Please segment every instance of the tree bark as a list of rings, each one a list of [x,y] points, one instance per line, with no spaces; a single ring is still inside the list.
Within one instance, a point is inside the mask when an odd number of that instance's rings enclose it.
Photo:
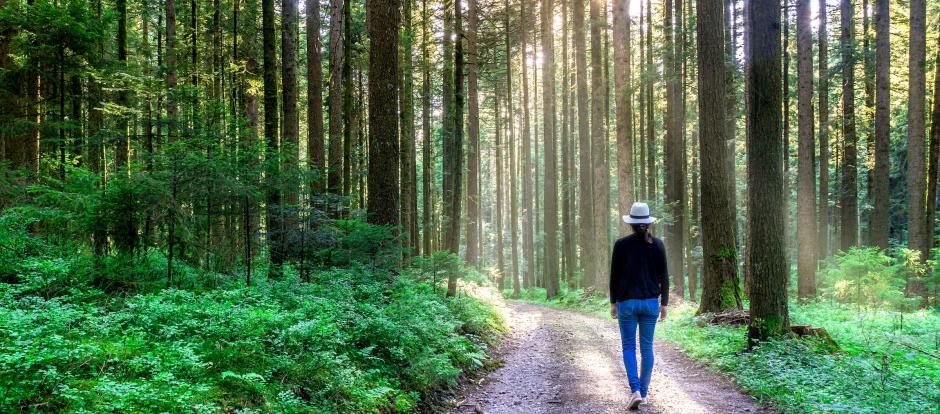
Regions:
[[[568,16],[569,0],[562,0],[562,84],[561,88],[562,100],[561,109],[562,113],[561,132],[561,155],[562,171],[561,175],[562,195],[562,231],[563,235],[562,248],[562,279],[567,282],[569,290],[575,290],[574,280],[576,255],[575,223],[576,219],[574,202],[575,196],[575,189],[573,180],[574,168],[574,144],[572,137],[573,109],[569,103],[573,103],[571,92],[569,61],[569,21]]]
[[[605,120],[607,88],[602,67],[602,57],[604,53],[602,46],[602,30],[607,26],[601,15],[601,0],[591,0],[590,6],[591,58],[591,90],[592,94],[591,119],[591,146],[593,174],[593,215],[594,221],[593,234],[594,264],[593,268],[596,292],[607,295],[609,279],[605,271],[608,266],[608,258],[611,248],[609,244],[609,165],[607,155],[607,138]]]
[[[534,172],[532,167],[531,150],[530,144],[531,136],[529,108],[529,93],[527,59],[527,29],[525,23],[528,18],[526,10],[526,0],[520,0],[520,22],[519,27],[520,33],[522,77],[522,96],[523,124],[521,152],[520,174],[522,175],[522,204],[523,214],[522,225],[523,253],[525,264],[525,269],[523,273],[523,287],[527,289],[534,286],[535,276],[535,262],[533,229],[534,223],[534,203],[532,179]]]
[[[843,78],[842,110],[843,150],[840,200],[841,222],[841,248],[846,251],[857,244],[858,226],[857,149],[857,137],[855,115],[855,95],[854,72],[856,59],[855,54],[854,7],[853,0],[841,0],[841,46]]]
[[[922,0],[912,0],[910,4],[909,62],[908,129],[907,133],[908,143],[908,171],[907,178],[909,199],[908,212],[908,245],[910,249],[921,252],[921,262],[928,258],[927,225],[925,217],[926,184],[925,153],[925,95],[926,79],[925,72],[926,50],[926,2]],[[917,295],[924,291],[922,284],[912,280],[908,292]]]
[[[477,29],[479,25],[477,0],[468,0],[468,30],[466,35],[467,53],[467,58],[468,128],[468,147],[467,161],[468,167],[467,186],[466,258],[469,265],[476,267],[479,263],[479,248],[480,235],[478,226],[481,219],[480,214],[480,179],[479,172],[480,157],[478,76],[477,37]]]
[[[322,47],[320,36],[320,0],[306,0],[307,79],[307,133],[307,156],[308,168],[319,173],[323,173],[325,166],[323,116],[322,73],[321,53]],[[317,183],[311,183],[311,190],[322,191],[324,187],[324,177],[321,176]]]
[[[787,255],[787,265],[789,270],[791,264],[793,255],[790,250],[791,242],[790,230],[794,228],[791,224],[790,204],[792,192],[790,182],[790,119],[791,107],[789,74],[791,58],[790,45],[790,6],[791,0],[783,0],[782,10],[783,16],[783,78],[782,76],[783,87],[783,159],[782,159],[784,171],[784,199],[783,208],[785,220]],[[792,242],[792,246],[795,248],[796,244]]]
[[[637,68],[638,76],[638,83],[636,91],[638,96],[638,117],[635,123],[638,127],[635,144],[637,148],[635,160],[636,164],[635,172],[638,177],[637,184],[635,188],[635,198],[638,200],[647,200],[649,196],[647,189],[648,185],[647,150],[646,116],[648,104],[646,100],[646,85],[648,82],[646,62],[646,50],[644,30],[644,2],[640,0],[639,5],[637,32],[639,54]]]
[[[737,251],[738,244],[737,207],[737,187],[735,159],[737,155],[736,148],[736,141],[739,97],[737,87],[738,62],[737,57],[737,22],[735,10],[736,0],[724,0],[724,7],[725,17],[723,22],[725,33],[725,46],[724,50],[727,68],[725,72],[726,78],[725,94],[726,98],[726,138],[725,149],[727,153],[725,157],[729,180],[725,182],[729,187],[727,191],[731,200],[730,206],[734,220],[735,246]]]
[[[417,230],[417,216],[416,151],[414,119],[414,95],[413,49],[414,33],[412,19],[412,0],[403,0],[402,5],[402,32],[400,36],[400,48],[402,87],[400,92],[401,162],[401,205],[402,241],[406,257],[418,255],[420,251],[419,234]]]
[[[509,196],[509,225],[511,261],[511,275],[513,287],[513,297],[518,298],[521,294],[519,267],[518,247],[517,186],[516,178],[518,169],[517,165],[513,107],[512,68],[512,58],[510,36],[510,20],[511,10],[509,0],[504,0],[504,36],[506,60],[506,75],[507,117],[509,157],[509,172],[508,176]]]
[[[19,97],[11,75],[9,73],[13,67],[13,62],[10,53],[10,40],[17,33],[8,25],[0,30],[0,70],[4,75],[0,78],[3,82],[3,86],[0,90],[0,100],[14,104],[0,106],[0,123],[9,124],[19,115],[15,109]],[[7,160],[12,168],[17,168],[20,159],[18,137],[5,130],[0,130],[0,160]],[[0,11],[7,8],[7,0],[0,0]]]
[[[494,148],[495,174],[496,195],[495,216],[495,248],[497,271],[497,284],[499,292],[502,293],[505,288],[505,270],[503,237],[504,239],[503,213],[504,207],[503,185],[502,142],[501,138],[502,124],[500,109],[500,95],[497,86],[494,92],[495,143]]]
[[[329,63],[329,80],[328,101],[329,123],[329,137],[327,179],[327,190],[338,195],[342,190],[343,153],[342,97],[343,92],[342,73],[344,58],[343,40],[344,0],[330,0],[331,13],[330,18]]]
[[[700,139],[699,154],[701,178],[700,185],[703,262],[702,293],[698,313],[719,312],[725,309],[741,309],[740,285],[737,274],[737,260],[734,210],[728,181],[734,179],[729,174],[726,157],[730,154],[726,150],[728,129],[727,124],[727,66],[723,32],[712,29],[724,23],[724,0],[698,0],[696,4],[698,53],[699,127]],[[694,291],[690,281],[690,289],[693,297]]]
[[[118,128],[118,139],[115,148],[115,163],[118,169],[122,171],[124,175],[130,175],[130,168],[129,164],[130,150],[128,135],[128,123],[127,116],[123,114],[119,114],[117,118]],[[116,6],[118,13],[117,41],[118,45],[118,58],[119,64],[123,67],[127,67],[127,0],[116,0]],[[129,104],[128,95],[124,87],[118,93],[118,105],[126,108]]]
[[[647,165],[648,183],[647,194],[650,202],[655,202],[657,198],[658,174],[655,161],[657,157],[654,118],[654,92],[655,80],[659,78],[656,67],[653,65],[652,16],[652,5],[651,0],[647,0],[646,5],[646,73],[648,81],[646,85],[647,119]]]
[[[580,245],[580,259],[582,274],[581,286],[587,289],[595,286],[596,261],[594,257],[600,253],[595,251],[593,235],[594,234],[593,183],[590,123],[588,108],[588,74],[586,60],[585,18],[585,7],[584,0],[574,0],[573,20],[574,30],[574,40],[576,71],[577,108],[579,146],[579,197],[580,225],[579,229]]]
[[[166,66],[165,70],[166,74],[167,98],[167,140],[171,143],[175,141],[176,137],[176,127],[177,107],[175,97],[175,89],[177,85],[176,63],[175,42],[176,37],[175,0],[165,0],[166,27],[166,47],[165,56]]]
[[[453,183],[452,198],[446,202],[451,203],[454,213],[448,224],[449,228],[447,237],[448,249],[455,254],[459,251],[460,233],[460,222],[462,183],[463,112],[464,100],[464,54],[463,50],[464,34],[462,24],[462,14],[460,0],[454,0],[454,31],[455,37],[454,52],[454,121],[452,147],[453,160],[452,169]],[[447,296],[454,296],[456,292],[456,271],[451,271],[448,281],[448,289]]]
[[[673,277],[674,290],[679,297],[684,296],[683,260],[684,243],[685,189],[685,172],[683,167],[685,155],[684,140],[681,131],[681,84],[673,18],[674,4],[678,5],[679,0],[665,0],[665,37],[664,76],[666,83],[666,113],[665,158],[664,196],[668,216],[672,218],[672,222],[664,225],[664,235],[668,266]]]
[[[810,0],[796,0],[797,51],[798,136],[798,191],[797,204],[798,224],[797,228],[798,294],[799,298],[810,298],[816,296],[816,282],[815,278],[816,266],[816,203],[815,186],[814,142],[812,96],[813,90],[812,55],[812,36],[810,22]]]
[[[427,7],[428,0],[422,0],[422,74],[423,78],[422,85],[422,137],[423,213],[422,226],[423,236],[423,251],[425,255],[431,255],[434,250],[433,240],[436,233],[433,219],[434,199],[432,184],[432,153],[433,141],[431,135],[431,84],[429,51],[430,47],[430,33],[428,29],[430,18]]]
[[[933,104],[931,116],[931,123],[929,147],[928,168],[927,201],[926,207],[927,211],[926,224],[926,241],[928,251],[933,248],[935,243],[936,223],[937,197],[938,169],[940,169],[940,128],[940,51],[938,51],[935,57],[935,65],[933,99]]]
[[[872,209],[866,205],[873,206],[875,155],[876,149],[874,121],[875,107],[875,55],[871,47],[871,38],[870,31],[872,11],[869,0],[863,0],[862,4],[863,20],[863,48],[862,57],[865,95],[864,104],[865,105],[863,127],[866,151],[863,161],[863,167],[866,172],[865,197],[860,208],[860,237],[859,244],[865,246],[871,246],[873,237],[872,232]]]
[[[871,244],[885,250],[889,248],[890,199],[889,195],[890,151],[890,39],[889,23],[890,16],[888,0],[875,0],[876,61],[875,66],[876,99],[875,108],[875,163],[873,185],[873,192],[874,210],[871,217],[870,240]]]
[[[633,114],[632,99],[633,87],[630,83],[631,77],[631,24],[629,12],[629,0],[618,0],[613,3],[614,52],[616,104],[616,132],[618,163],[617,174],[619,210],[620,214],[628,214],[634,200],[633,175],[634,162],[633,157]],[[618,220],[621,234],[626,235],[632,233],[632,229],[622,220]]]
[[[558,251],[558,217],[557,154],[555,132],[555,72],[554,53],[553,0],[541,0],[541,27],[543,82],[543,108],[544,163],[544,189],[543,194],[545,243],[543,247],[545,260],[543,278],[548,298],[554,298],[559,292],[558,266],[559,262]]]
[[[786,288],[788,277],[786,262],[785,223],[782,213],[783,193],[781,110],[780,0],[753,0],[747,3],[748,67],[747,71],[748,119],[747,149],[748,157],[748,203],[750,218],[748,222],[749,243],[748,250],[751,281],[749,290],[750,304],[750,319],[748,329],[749,344],[788,332],[789,322]]]
[[[354,110],[352,67],[353,50],[352,23],[352,0],[344,0],[343,25],[344,34],[343,39],[344,58],[342,68],[342,83],[344,85],[342,107],[343,128],[342,163],[342,194],[348,197],[351,193],[353,181],[352,176],[353,161],[352,154],[353,143],[356,142],[355,135],[355,127],[354,118],[358,117]],[[401,73],[397,72],[395,80],[397,80]],[[399,89],[396,82],[396,90]]]
[[[281,270],[285,257],[284,247],[281,242],[283,234],[281,219],[280,192],[277,182],[280,172],[278,129],[277,70],[277,64],[275,38],[275,10],[273,0],[262,0],[263,67],[264,115],[264,133],[266,146],[265,157],[266,170],[265,174],[266,228],[267,239],[270,258],[270,273],[272,277],[280,277]]]
[[[829,106],[828,99],[829,89],[828,66],[828,33],[827,29],[828,17],[826,5],[826,0],[819,0],[819,8],[818,51],[819,55],[818,70],[819,83],[817,92],[818,96],[819,148],[819,190],[818,213],[818,229],[817,227],[819,258],[826,258],[829,253],[829,217],[830,213],[829,200]]]
[[[281,11],[281,66],[282,109],[283,117],[281,129],[282,161],[282,167],[291,177],[295,176],[299,158],[299,114],[297,106],[298,94],[297,65],[297,44],[299,17],[297,0],[283,0]],[[285,210],[283,228],[284,232],[293,232],[297,226],[297,217],[296,208],[299,204],[299,193],[300,183],[288,180],[284,201],[286,205]],[[285,242],[285,249],[289,248]]]
[[[398,132],[399,124],[397,78],[399,73],[398,54],[398,35],[401,23],[401,0],[367,0],[367,27],[369,38],[369,71],[368,84],[369,120],[368,209],[367,216],[370,223],[393,226],[399,225],[399,152]]]

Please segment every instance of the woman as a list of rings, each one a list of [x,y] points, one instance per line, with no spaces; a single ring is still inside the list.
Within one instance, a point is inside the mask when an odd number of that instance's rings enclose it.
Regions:
[[[658,314],[660,320],[665,319],[668,300],[669,283],[665,249],[662,241],[652,236],[648,227],[657,220],[650,216],[648,204],[634,202],[629,215],[623,216],[623,220],[632,227],[633,233],[616,241],[613,248],[610,276],[610,289],[611,317],[618,320],[621,335],[624,363],[630,386],[629,409],[635,409],[647,400],[648,390],[654,362],[653,347],[653,337]],[[636,356],[637,329],[639,333],[641,364],[638,375]]]

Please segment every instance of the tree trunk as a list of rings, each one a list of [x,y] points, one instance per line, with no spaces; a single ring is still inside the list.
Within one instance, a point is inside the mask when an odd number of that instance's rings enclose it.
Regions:
[[[118,137],[115,149],[115,162],[118,169],[126,175],[130,174],[129,157],[130,151],[128,135],[128,122],[127,117],[123,114],[119,114],[117,118],[118,128]],[[119,63],[122,67],[126,67],[127,63],[127,0],[116,0],[116,6],[118,13],[117,41],[118,45],[118,59]],[[118,105],[126,108],[129,104],[127,91],[122,87],[118,94]]]
[[[928,170],[927,198],[926,207],[927,211],[926,224],[926,241],[928,251],[934,247],[934,241],[936,230],[937,190],[939,162],[940,162],[940,51],[938,51],[935,57],[935,65],[933,99],[933,104],[931,116],[931,123],[929,147]]]
[[[539,152],[542,147],[540,143],[540,104],[542,103],[539,99],[539,66],[537,62],[540,52],[538,39],[532,39],[533,57],[531,63],[533,104],[532,137],[532,144],[533,154],[531,160],[534,181],[533,190],[533,269],[534,273],[533,286],[544,288],[544,282],[541,277],[544,264],[542,256],[544,252],[541,243],[545,241],[541,226],[542,200],[541,195],[542,185],[540,180],[541,176],[539,163],[542,159]]]
[[[635,123],[638,127],[635,143],[637,147],[635,160],[636,164],[635,173],[638,179],[635,189],[635,198],[637,201],[649,199],[649,195],[647,191],[648,181],[647,158],[646,143],[648,139],[646,132],[646,116],[648,103],[646,101],[646,84],[649,82],[646,75],[646,51],[643,18],[644,20],[644,3],[639,1],[639,11],[638,16],[637,32],[639,55],[637,67],[637,73],[638,83],[636,91],[638,95],[638,117]]]
[[[423,216],[422,222],[423,238],[423,251],[426,256],[434,252],[433,236],[436,232],[433,220],[434,198],[432,190],[432,153],[433,141],[431,135],[431,83],[429,54],[430,44],[430,33],[428,29],[430,21],[430,16],[427,9],[428,0],[422,0],[422,74],[423,78],[422,89],[422,142]]]
[[[590,127],[588,107],[588,74],[586,60],[585,18],[585,0],[574,0],[573,20],[574,30],[574,40],[576,71],[577,108],[579,146],[579,196],[580,226],[579,230],[580,242],[580,261],[582,269],[582,280],[581,285],[586,289],[595,286],[595,273],[596,263],[595,256],[601,254],[595,251],[594,242],[593,180]]]
[[[175,91],[177,84],[175,42],[176,23],[175,14],[175,0],[165,0],[166,24],[166,74],[167,96],[167,142],[171,144],[177,140],[178,111],[175,96]],[[167,288],[171,285],[173,270],[173,263],[176,237],[175,228],[175,211],[178,179],[174,168],[173,173],[171,194],[173,198],[171,202],[173,206],[168,213],[167,256]],[[93,148],[94,155],[91,160],[99,167],[101,172],[105,171],[103,152],[103,147]],[[106,248],[106,237],[102,235],[95,235],[96,253],[103,254]],[[91,110],[98,113],[96,122],[100,128],[103,124],[100,111]],[[93,94],[100,97],[100,87],[96,86],[99,93]],[[100,0],[98,4],[98,11],[100,20]]]
[[[282,161],[282,167],[291,177],[296,176],[295,170],[298,166],[299,154],[299,114],[297,106],[298,94],[297,65],[297,44],[299,17],[297,0],[282,0],[281,31],[281,67],[282,107],[283,117],[281,129],[281,142],[283,154]],[[288,233],[285,238],[297,229],[297,217],[296,208],[299,204],[299,193],[300,183],[288,180],[285,198],[286,210],[284,217],[283,230]],[[285,242],[285,251],[289,246]]]
[[[607,158],[607,139],[605,123],[606,97],[606,87],[602,65],[602,37],[601,30],[606,26],[606,22],[602,20],[600,12],[600,0],[591,0],[590,6],[591,58],[591,90],[592,94],[591,121],[591,147],[593,174],[593,217],[594,221],[593,234],[594,263],[593,272],[594,285],[598,294],[607,295],[609,279],[605,271],[608,266],[608,258],[611,248],[608,244],[609,232],[609,166]]]
[[[478,266],[480,252],[478,246],[481,237],[478,226],[481,219],[480,214],[480,173],[479,169],[480,159],[479,114],[478,67],[477,47],[478,9],[476,0],[468,0],[468,31],[466,36],[467,52],[468,132],[468,152],[467,161],[468,165],[467,190],[466,257],[469,266]]]
[[[843,71],[842,122],[844,150],[842,155],[841,198],[840,202],[841,214],[841,248],[846,251],[857,244],[858,226],[857,153],[857,137],[855,117],[855,92],[854,77],[855,61],[854,9],[853,0],[841,0],[841,20],[842,24],[841,39],[842,67]]]
[[[870,230],[871,238],[868,242],[886,251],[889,247],[890,200],[889,195],[890,152],[890,41],[889,22],[890,16],[888,0],[875,0],[876,61],[875,66],[876,87],[875,120],[875,163],[873,185],[873,194],[874,208],[871,218]]]
[[[505,275],[504,252],[503,240],[504,236],[503,217],[503,180],[502,147],[501,132],[502,126],[500,114],[500,94],[496,86],[494,93],[495,140],[494,151],[496,191],[496,203],[495,208],[496,212],[495,227],[495,252],[497,256],[496,262],[497,266],[497,277],[498,289],[501,294],[505,290]]]
[[[751,281],[749,290],[750,306],[750,318],[748,330],[749,343],[784,334],[789,328],[788,307],[786,289],[788,277],[786,258],[785,223],[782,213],[783,193],[781,110],[780,0],[763,0],[747,2],[748,72],[747,84],[749,129],[747,136],[748,172],[748,207],[751,216],[748,222],[749,243],[748,250]]]
[[[787,255],[787,270],[791,269],[792,256],[790,248],[791,244],[790,231],[795,226],[791,226],[790,202],[791,198],[790,173],[790,119],[791,107],[789,74],[791,57],[791,53],[789,48],[790,42],[790,15],[789,13],[791,0],[783,0],[782,10],[783,14],[783,75],[782,79],[783,85],[783,159],[782,159],[784,171],[784,199],[783,208],[785,220]],[[796,247],[794,242],[791,246]]]
[[[460,0],[454,0],[454,32],[455,36],[454,51],[454,121],[452,147],[453,163],[452,167],[453,183],[452,198],[446,202],[452,203],[454,214],[448,224],[449,228],[447,240],[449,250],[455,254],[459,251],[460,233],[460,227],[462,168],[463,126],[464,86],[464,55],[463,50],[464,34],[461,21],[462,15]],[[450,272],[447,296],[454,296],[456,292],[456,270]]]
[[[719,312],[725,309],[741,309],[740,285],[737,274],[737,260],[734,210],[728,181],[734,179],[729,174],[726,157],[730,154],[726,150],[728,129],[727,124],[727,66],[723,32],[712,29],[722,24],[724,8],[723,0],[698,0],[696,4],[697,22],[696,36],[698,44],[699,136],[700,187],[703,260],[702,293],[698,313]],[[694,296],[694,291],[690,280],[690,296]]]
[[[731,201],[730,206],[734,220],[733,224],[735,236],[735,243],[736,251],[738,244],[737,239],[738,235],[737,222],[737,187],[735,159],[737,155],[736,146],[736,140],[738,112],[738,102],[737,77],[738,65],[737,56],[736,25],[735,0],[724,0],[724,10],[726,14],[723,22],[725,34],[725,46],[724,50],[727,68],[725,72],[726,127],[727,131],[725,147],[727,153],[725,157],[728,179],[726,183],[729,187],[727,191]]]
[[[812,98],[813,90],[812,55],[812,36],[810,22],[810,0],[796,0],[797,47],[798,136],[798,191],[797,204],[798,224],[797,228],[798,294],[799,298],[809,298],[816,296],[816,255],[817,249],[815,191],[814,139]]]
[[[634,200],[633,175],[634,162],[633,157],[633,109],[632,105],[631,64],[630,54],[632,50],[631,41],[631,25],[628,0],[618,0],[613,3],[614,52],[616,103],[616,132],[618,163],[617,172],[619,211],[627,215]],[[622,220],[617,220],[620,224],[620,233],[626,235],[632,233],[632,229]]]
[[[285,258],[284,247],[281,242],[283,234],[281,221],[280,190],[276,180],[280,174],[280,168],[278,132],[277,70],[275,27],[275,10],[273,0],[262,0],[263,61],[264,121],[264,131],[266,146],[265,198],[266,204],[266,232],[271,265],[268,273],[275,278],[281,276],[281,267]]]
[[[683,258],[684,245],[685,185],[684,159],[685,155],[683,137],[681,133],[681,86],[678,60],[673,19],[673,4],[678,5],[679,0],[667,0],[665,4],[665,37],[664,78],[666,82],[666,106],[665,167],[664,196],[668,216],[672,218],[672,223],[663,226],[668,266],[673,277],[674,290],[679,297],[684,297]]]
[[[342,97],[343,92],[342,71],[344,59],[343,39],[344,5],[344,0],[330,0],[331,13],[330,18],[329,61],[329,80],[328,101],[329,123],[329,137],[327,179],[327,190],[338,195],[342,190],[343,153]]]
[[[0,78],[3,82],[3,86],[0,90],[0,100],[7,102],[14,103],[14,105],[6,105],[0,106],[0,123],[6,125],[12,122],[19,114],[16,113],[15,106],[18,96],[11,84],[12,77],[8,74],[13,65],[12,58],[10,55],[10,40],[16,33],[9,24],[0,30],[0,72],[5,74]],[[15,135],[5,130],[0,130],[0,160],[4,160],[9,161],[12,168],[16,168],[20,157],[17,150],[19,146]],[[7,4],[7,0],[0,0],[0,10],[6,9]]]
[[[322,46],[320,39],[320,0],[306,0],[307,79],[307,156],[308,168],[319,173],[324,172],[325,164],[323,118],[322,72],[321,54]],[[324,187],[323,177],[317,183],[311,183],[310,190],[322,191]]]
[[[520,174],[522,175],[523,200],[522,204],[523,214],[522,224],[523,254],[526,266],[523,275],[523,287],[527,289],[534,285],[535,272],[534,239],[533,233],[534,219],[534,203],[532,178],[534,173],[532,166],[530,141],[531,137],[529,109],[529,103],[527,57],[527,29],[525,23],[528,18],[526,10],[526,0],[520,0],[520,42],[522,53],[521,57],[522,75],[522,99],[523,121]]]
[[[518,169],[515,149],[516,145],[514,130],[512,71],[512,58],[510,38],[510,18],[511,10],[509,0],[504,0],[504,36],[506,60],[506,75],[507,117],[509,157],[509,206],[511,266],[510,274],[512,279],[513,289],[513,297],[517,298],[521,295],[520,288],[518,246],[517,189],[518,185],[516,179]]]
[[[925,215],[926,186],[925,149],[925,95],[926,79],[925,72],[926,50],[926,29],[925,16],[926,2],[922,0],[912,0],[910,4],[909,61],[908,133],[908,172],[907,176],[909,200],[908,222],[909,248],[921,252],[921,262],[928,258],[927,226]],[[912,283],[910,287],[911,294],[920,294],[924,287],[917,283]]]
[[[863,166],[866,172],[865,192],[867,201],[862,201],[862,205],[873,205],[875,154],[876,150],[874,122],[875,106],[875,88],[874,61],[875,55],[871,49],[870,22],[873,11],[870,7],[869,0],[863,0],[862,6],[863,16],[863,47],[862,60],[864,72],[865,105],[863,131],[864,129],[866,151]],[[872,208],[861,207],[860,216],[860,228],[863,228],[860,237],[859,244],[865,246],[871,246],[873,237],[872,232]]]
[[[441,249],[450,251],[451,243],[447,238],[450,233],[451,221],[455,220],[459,211],[455,212],[452,200],[454,196],[454,162],[453,144],[454,114],[453,99],[454,95],[453,60],[454,55],[453,44],[453,8],[444,4],[443,41],[442,101],[443,123],[441,129],[442,145],[442,206],[443,212],[441,222]]]
[[[343,154],[342,169],[342,195],[350,196],[353,182],[352,177],[353,160],[352,155],[352,148],[355,141],[354,136],[355,127],[354,119],[357,115],[354,111],[353,87],[343,88],[343,105],[342,109],[343,125],[343,141],[342,150]],[[344,33],[343,40],[344,58],[342,68],[342,85],[353,85],[352,72],[353,44],[352,29],[352,0],[345,0],[344,5],[343,19]],[[400,73],[399,71],[394,79],[399,79]],[[397,81],[395,90],[398,90]]]
[[[572,130],[573,114],[570,96],[572,89],[570,84],[569,55],[569,47],[568,0],[562,0],[562,84],[561,88],[562,100],[561,109],[562,113],[561,134],[561,155],[562,171],[561,175],[562,195],[562,231],[563,235],[562,248],[562,279],[566,281],[569,289],[574,290],[574,279],[576,251],[575,229],[574,184],[573,180],[574,168],[574,145],[572,139]]]
[[[555,71],[553,38],[555,34],[553,24],[553,0],[541,0],[541,27],[543,82],[543,108],[544,160],[544,219],[545,242],[543,247],[545,261],[543,277],[548,299],[554,297],[559,293],[558,265],[559,261],[558,252],[558,211],[557,160],[555,132]]]
[[[402,86],[400,97],[401,146],[400,150],[401,166],[401,207],[402,239],[404,251],[406,257],[418,255],[420,250],[419,235],[417,231],[417,197],[416,174],[416,150],[414,124],[414,98],[413,47],[414,33],[412,21],[412,0],[405,0],[402,4],[402,24],[403,28],[400,38],[400,49]]]
[[[655,202],[657,198],[658,175],[655,161],[657,157],[656,150],[656,143],[654,119],[654,89],[655,81],[658,77],[657,68],[653,65],[652,16],[652,5],[651,0],[647,0],[646,5],[646,73],[648,81],[646,85],[647,119],[647,165],[648,183],[647,194],[650,202]]]
[[[398,35],[401,22],[401,0],[367,0],[367,27],[369,38],[369,75],[368,79],[369,129],[368,219],[370,223],[393,226],[399,225],[399,156],[398,129],[399,125],[397,77],[399,73],[398,56]]]
[[[829,217],[830,213],[829,202],[829,108],[828,99],[829,89],[828,66],[828,33],[827,29],[828,17],[826,5],[826,0],[819,0],[819,18],[818,44],[819,61],[818,74],[819,82],[818,89],[819,155],[819,190],[818,213],[818,230],[817,228],[819,257],[824,258],[829,255]]]

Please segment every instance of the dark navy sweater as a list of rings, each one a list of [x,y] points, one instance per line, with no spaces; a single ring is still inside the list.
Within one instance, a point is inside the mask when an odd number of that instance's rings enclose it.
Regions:
[[[628,299],[645,299],[661,297],[660,305],[665,307],[668,303],[669,281],[665,250],[663,243],[659,238],[653,237],[653,243],[649,243],[642,237],[636,234],[631,234],[616,241],[613,248],[610,275],[610,302],[614,303]]]

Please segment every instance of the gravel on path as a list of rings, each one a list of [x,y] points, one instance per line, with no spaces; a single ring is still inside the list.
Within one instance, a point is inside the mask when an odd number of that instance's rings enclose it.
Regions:
[[[604,413],[626,413],[629,390],[623,367],[619,333],[615,321],[580,312],[518,302],[507,302],[503,313],[511,332],[496,351],[495,357],[501,366],[481,381],[465,390],[462,397],[457,398],[452,413],[498,414],[503,413],[549,414]],[[679,414],[716,413],[771,413],[775,411],[762,406],[753,398],[737,389],[728,378],[689,358],[672,345],[658,340],[655,344],[655,362],[648,404],[642,404],[637,412]]]

